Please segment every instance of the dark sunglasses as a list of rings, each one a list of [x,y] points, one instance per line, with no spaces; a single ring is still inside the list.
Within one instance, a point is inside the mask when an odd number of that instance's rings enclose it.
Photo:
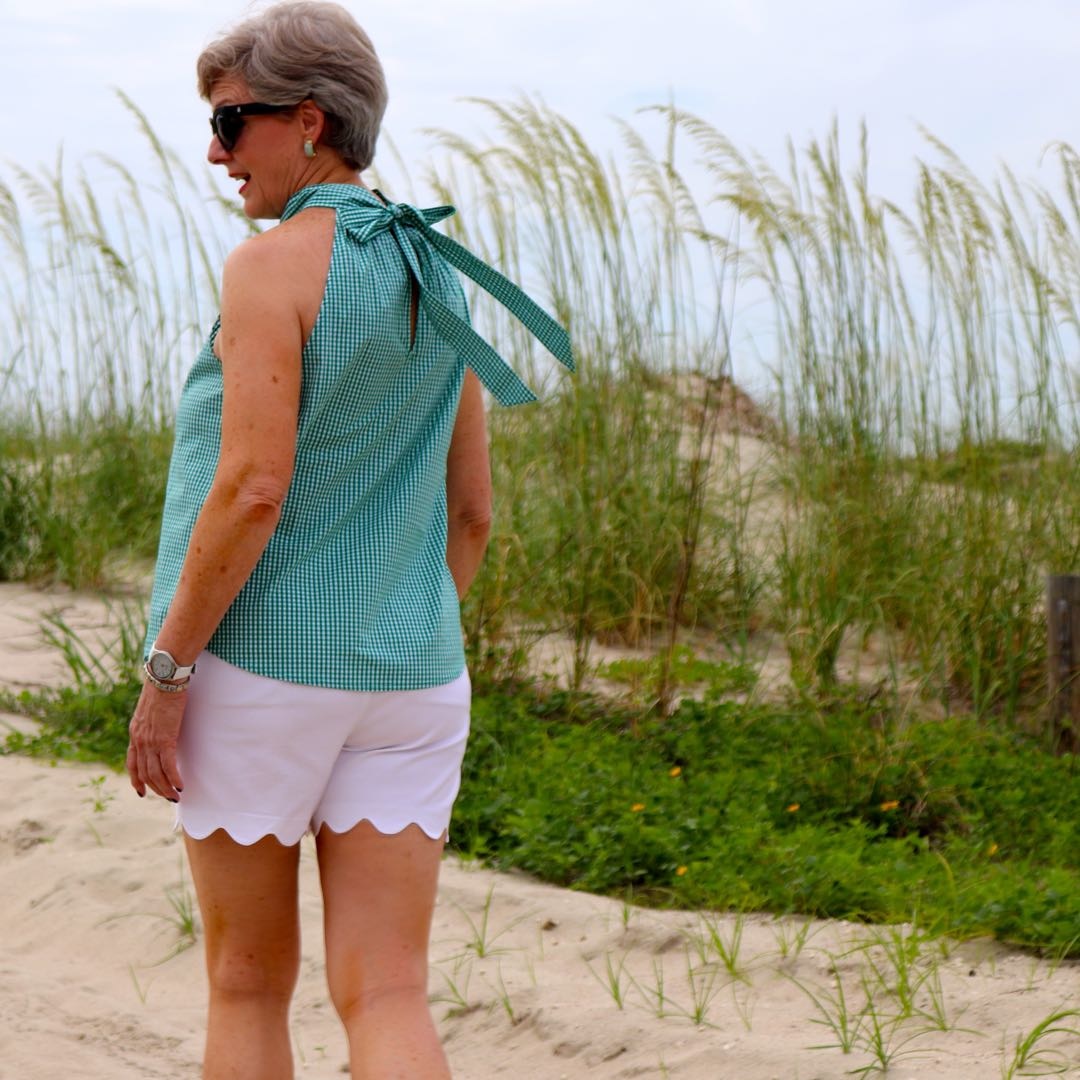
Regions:
[[[275,114],[295,109],[298,105],[277,105],[255,102],[223,106],[215,109],[210,119],[211,128],[224,150],[230,153],[234,148],[241,133],[247,116]]]

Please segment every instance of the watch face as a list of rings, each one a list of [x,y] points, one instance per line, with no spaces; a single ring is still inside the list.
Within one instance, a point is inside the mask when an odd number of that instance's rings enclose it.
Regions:
[[[176,669],[176,665],[167,654],[161,653],[155,653],[150,659],[148,663],[149,669],[154,676],[159,679],[168,679],[172,677]]]

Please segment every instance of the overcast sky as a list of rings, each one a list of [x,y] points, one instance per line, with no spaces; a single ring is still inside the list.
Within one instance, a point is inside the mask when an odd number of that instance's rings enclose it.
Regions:
[[[370,34],[386,68],[391,96],[385,126],[419,177],[428,140],[416,132],[427,125],[474,135],[495,131],[483,110],[454,101],[467,95],[506,99],[526,91],[568,116],[598,149],[619,145],[611,114],[633,121],[635,108],[668,99],[707,119],[745,149],[756,148],[778,163],[788,134],[799,144],[826,131],[834,113],[853,160],[860,118],[869,121],[873,187],[893,197],[911,187],[913,154],[925,152],[916,124],[933,130],[985,177],[1001,158],[1022,175],[1036,175],[1040,152],[1050,140],[1078,141],[1080,4],[1071,0],[649,0],[347,0],[346,5]],[[140,154],[136,132],[109,88],[121,87],[145,110],[162,139],[196,165],[208,140],[207,107],[194,93],[193,64],[202,45],[250,6],[233,0],[0,0],[0,74],[5,91],[0,117],[0,157],[30,166],[52,160],[61,141],[69,161],[99,150],[136,165]]]

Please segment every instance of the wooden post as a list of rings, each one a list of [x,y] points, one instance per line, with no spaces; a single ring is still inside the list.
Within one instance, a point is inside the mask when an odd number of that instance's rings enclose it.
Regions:
[[[1056,753],[1080,753],[1080,575],[1050,575],[1047,580],[1047,597],[1049,681],[1049,699],[1052,742]]]

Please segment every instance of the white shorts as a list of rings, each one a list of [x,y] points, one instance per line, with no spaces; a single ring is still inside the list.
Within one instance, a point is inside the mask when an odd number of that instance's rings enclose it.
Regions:
[[[285,845],[296,844],[308,829],[316,833],[323,825],[343,833],[365,819],[382,833],[395,834],[414,822],[431,838],[446,836],[468,735],[471,688],[467,671],[449,684],[418,690],[367,692],[300,685],[253,674],[203,651],[191,682],[178,745],[178,763],[183,784],[176,820],[188,835],[199,840],[222,828],[238,843],[251,844],[272,833]]]

